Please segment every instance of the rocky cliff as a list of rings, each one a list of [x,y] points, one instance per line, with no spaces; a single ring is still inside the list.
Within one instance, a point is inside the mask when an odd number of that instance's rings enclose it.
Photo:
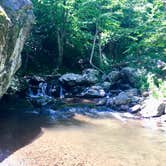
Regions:
[[[12,78],[15,73],[19,68],[21,64],[21,52],[25,41],[31,26],[34,20],[34,18],[32,10],[32,3],[28,0],[0,0],[0,97],[5,93],[9,86]]]

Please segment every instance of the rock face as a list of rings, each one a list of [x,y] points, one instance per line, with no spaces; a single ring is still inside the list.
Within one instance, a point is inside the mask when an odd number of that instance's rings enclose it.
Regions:
[[[32,10],[32,3],[28,0],[1,0],[0,3],[0,97],[5,93],[9,86],[12,78],[15,73],[19,68],[21,64],[21,52],[25,41],[31,26],[34,20],[34,18]]]

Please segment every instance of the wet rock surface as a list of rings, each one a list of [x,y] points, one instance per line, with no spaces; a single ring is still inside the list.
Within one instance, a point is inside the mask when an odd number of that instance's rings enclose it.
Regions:
[[[76,101],[80,101],[85,104],[89,105],[90,104],[93,108],[97,108],[97,112],[104,109],[103,107],[109,108],[110,112],[129,113],[130,117],[138,119],[147,118],[156,118],[161,117],[165,115],[165,104],[161,101],[159,101],[151,96],[149,92],[140,93],[139,89],[135,87],[138,76],[133,68],[126,67],[119,70],[114,70],[107,75],[108,76],[100,74],[97,70],[91,69],[86,69],[80,74],[71,73],[62,75],[63,76],[57,75],[59,76],[52,75],[48,77],[46,76],[41,77],[37,76],[30,76],[26,78],[29,85],[28,96],[27,98],[32,105],[39,110],[42,109],[42,111],[37,111],[42,115],[46,115],[45,110],[48,116],[50,110],[50,114],[52,117],[51,119],[57,120],[58,118],[63,119],[62,117],[66,114],[70,117],[69,115],[73,116],[72,112],[66,109],[59,109],[66,101],[72,105]],[[79,108],[79,112],[77,108],[75,113],[83,112],[90,115],[91,110],[89,107],[87,112],[84,106],[83,109]],[[54,111],[54,116],[51,115]],[[62,113],[61,116],[58,112]]]
[[[65,74],[59,77],[59,82],[55,81],[53,76],[52,82],[54,83],[50,86],[48,81],[43,78],[35,76],[36,77],[29,78],[29,84],[31,85],[30,89],[31,95],[30,93],[32,103],[37,106],[39,106],[47,105],[51,102],[49,97],[55,97],[66,98],[70,97],[73,98],[77,97],[78,98],[83,98],[96,99],[96,105],[103,105],[107,106],[116,111],[127,111],[136,112],[134,108],[130,109],[130,107],[139,104],[142,98],[140,95],[139,90],[132,85],[130,79],[134,80],[135,76],[137,75],[133,73],[134,69],[130,68],[126,68],[119,70],[115,70],[109,73],[107,76],[105,75],[102,76],[97,70],[93,69],[86,69],[80,74],[71,73]],[[47,102],[43,102],[43,97],[47,96],[45,100]],[[54,91],[58,94],[53,96],[53,91]],[[133,78],[128,78],[131,76]],[[98,79],[101,77],[103,79]],[[35,88],[32,86],[35,85]],[[125,81],[124,79],[125,76]]]

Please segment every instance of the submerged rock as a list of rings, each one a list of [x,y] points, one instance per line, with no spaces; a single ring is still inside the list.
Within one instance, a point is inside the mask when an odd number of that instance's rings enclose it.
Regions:
[[[6,92],[9,86],[11,80],[13,76],[18,69],[21,65],[21,52],[29,31],[34,19],[32,11],[32,3],[28,0],[1,0],[0,3],[0,56],[0,97]]]

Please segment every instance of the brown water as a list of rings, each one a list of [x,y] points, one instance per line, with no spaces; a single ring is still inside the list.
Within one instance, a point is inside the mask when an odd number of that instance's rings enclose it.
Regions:
[[[76,115],[73,120],[64,123],[58,123],[48,127],[41,127],[42,134],[37,138],[33,141],[20,149],[18,148],[15,153],[12,154],[5,159],[0,165],[5,166],[166,166],[166,135],[164,132],[160,132],[156,130],[149,129],[142,127],[141,122],[137,121],[131,120],[126,123],[116,120],[112,118],[106,119],[98,119],[90,118],[80,115]]]

